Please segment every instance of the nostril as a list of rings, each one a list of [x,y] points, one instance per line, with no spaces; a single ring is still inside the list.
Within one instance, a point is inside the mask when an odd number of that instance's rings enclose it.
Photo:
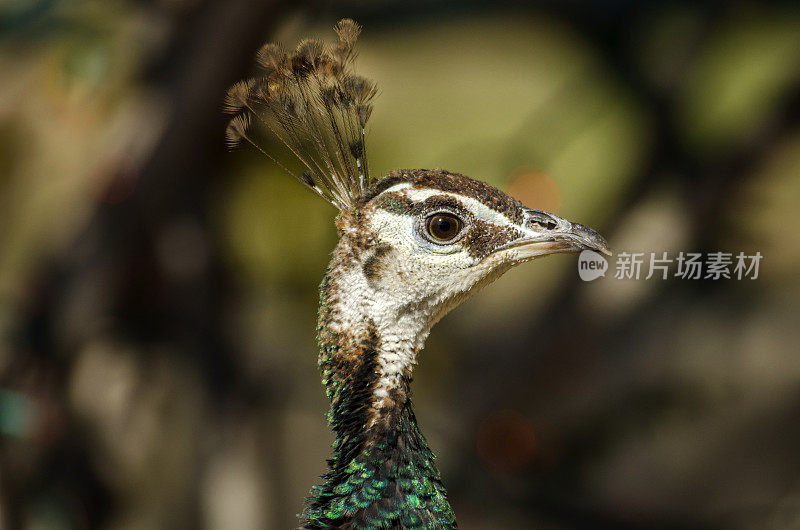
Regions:
[[[551,216],[546,213],[541,211],[528,209],[526,210],[528,227],[533,228],[539,228],[549,230],[555,230],[558,226],[557,221]]]
[[[544,228],[542,229],[553,230],[557,228],[557,224],[553,221],[549,220],[546,221],[532,220],[528,223],[528,227]]]

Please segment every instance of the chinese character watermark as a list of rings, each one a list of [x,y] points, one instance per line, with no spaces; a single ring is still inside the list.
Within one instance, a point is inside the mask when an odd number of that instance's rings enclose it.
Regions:
[[[614,279],[648,280],[654,277],[665,280],[671,277],[686,280],[715,280],[732,279],[741,280],[745,279],[756,280],[759,275],[759,266],[763,256],[758,252],[750,256],[741,251],[734,257],[733,253],[723,252],[711,252],[706,254],[687,252],[680,252],[674,257],[669,256],[667,252],[636,253],[621,252],[616,255]],[[578,267],[580,278],[585,281],[591,281],[605,275],[609,265],[606,257],[587,249],[580,254]]]

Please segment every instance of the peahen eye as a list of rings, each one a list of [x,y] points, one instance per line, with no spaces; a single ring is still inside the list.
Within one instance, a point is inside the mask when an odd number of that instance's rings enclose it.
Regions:
[[[440,212],[429,216],[426,221],[426,231],[434,243],[447,243],[452,241],[461,232],[462,223],[459,218],[452,214],[444,212]]]

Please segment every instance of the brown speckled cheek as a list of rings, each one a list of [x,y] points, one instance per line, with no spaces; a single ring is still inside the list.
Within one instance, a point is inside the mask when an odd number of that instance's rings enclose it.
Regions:
[[[376,280],[380,275],[384,267],[387,256],[391,254],[392,250],[391,246],[384,244],[377,244],[370,255],[363,261],[362,270],[365,277],[370,281]]]
[[[463,239],[461,244],[466,248],[470,256],[477,259],[482,259],[490,254],[503,245],[522,236],[521,232],[511,227],[505,227],[486,222],[477,218],[471,225],[468,232]]]
[[[368,220],[374,210],[374,206],[369,204],[347,211],[343,211],[339,216],[336,221],[340,239],[334,251],[332,260],[329,266],[331,270],[338,269],[342,270],[359,263],[362,255],[373,247],[377,241],[375,235],[369,226]]]

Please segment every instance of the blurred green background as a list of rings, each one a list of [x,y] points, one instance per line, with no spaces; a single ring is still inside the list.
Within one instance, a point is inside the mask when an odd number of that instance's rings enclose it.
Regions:
[[[578,281],[575,256],[557,256],[515,269],[448,316],[433,331],[414,376],[417,417],[438,457],[461,528],[800,528],[800,106],[800,10],[794,2],[638,2],[621,0],[518,3],[359,1],[290,3],[247,0],[5,0],[0,3],[0,529],[248,529],[293,527],[304,497],[323,470],[331,439],[325,420],[327,404],[316,367],[315,327],[317,288],[336,238],[331,209],[252,150],[224,151],[222,101],[226,87],[249,73],[254,52],[267,39],[291,45],[306,35],[332,39],[331,26],[343,16],[364,24],[357,70],[381,86],[368,137],[371,170],[444,167],[496,184],[532,206],[596,227],[618,252],[762,252],[758,280],[615,280],[612,273],[590,284]]]

